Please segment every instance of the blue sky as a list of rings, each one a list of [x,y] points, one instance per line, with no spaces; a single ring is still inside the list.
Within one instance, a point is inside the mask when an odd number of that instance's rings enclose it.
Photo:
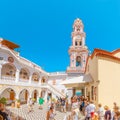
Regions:
[[[20,45],[20,55],[30,60],[39,65],[48,72],[63,71],[67,70],[66,69],[69,64],[69,59],[68,50],[71,43],[71,38],[72,26],[75,19],[78,18],[82,19],[84,26],[84,30],[86,33],[86,44],[91,52],[96,48],[98,48],[106,50],[111,51],[115,49],[120,48],[120,0],[18,0],[0,0],[0,36],[5,39],[9,40],[16,43],[16,44]]]

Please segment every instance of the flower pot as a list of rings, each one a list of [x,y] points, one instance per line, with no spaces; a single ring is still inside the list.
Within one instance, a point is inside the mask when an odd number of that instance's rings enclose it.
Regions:
[[[15,107],[15,103],[11,103],[11,107],[14,108]]]
[[[17,102],[17,108],[20,108],[20,102]]]

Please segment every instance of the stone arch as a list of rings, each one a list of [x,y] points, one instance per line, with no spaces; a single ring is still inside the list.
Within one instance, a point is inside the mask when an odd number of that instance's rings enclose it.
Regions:
[[[40,97],[44,98],[45,96],[46,91],[47,90],[43,89],[42,88]]]
[[[76,67],[81,66],[82,60],[81,56],[77,56],[76,59]]]
[[[15,65],[10,63],[5,63],[7,64],[3,64],[2,67],[1,72],[2,76],[6,77],[15,78],[16,70],[16,66]]]
[[[32,75],[32,81],[38,82],[40,77],[39,73],[38,72],[34,72]]]
[[[42,77],[41,82],[42,83],[46,83],[47,82],[47,78],[46,77]]]
[[[15,87],[11,86],[5,86],[4,88],[3,86],[1,90],[0,88],[0,96],[4,90],[9,88],[14,90],[16,95],[18,94],[18,91],[16,91]]]
[[[0,97],[2,98],[3,97],[7,99],[7,104],[11,104],[14,100],[15,102],[16,97],[16,93],[14,89],[11,87],[7,87],[3,89],[2,89],[0,93]]]
[[[25,89],[20,90],[19,94],[19,98],[22,104],[23,103],[27,103],[27,101],[30,95],[30,93],[28,89],[24,88]]]
[[[20,79],[22,79],[29,80],[30,72],[27,68],[21,68],[20,73],[19,77],[20,75]]]
[[[32,92],[32,98],[36,99],[35,100],[36,102],[39,95],[39,93],[37,89],[34,89]]]

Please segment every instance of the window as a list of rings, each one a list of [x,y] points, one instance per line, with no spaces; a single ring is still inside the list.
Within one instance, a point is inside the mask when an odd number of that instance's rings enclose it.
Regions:
[[[76,40],[75,42],[75,46],[77,46],[78,45]]]
[[[94,86],[91,86],[91,99],[94,100]]]
[[[76,67],[79,66],[81,66],[81,58],[82,57],[78,56],[76,58]]]
[[[82,41],[80,41],[80,47],[82,45]]]

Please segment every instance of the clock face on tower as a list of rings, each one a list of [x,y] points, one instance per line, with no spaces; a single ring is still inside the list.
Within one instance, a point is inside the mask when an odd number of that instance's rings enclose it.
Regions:
[[[81,39],[81,36],[79,35],[78,34],[77,39]]]

